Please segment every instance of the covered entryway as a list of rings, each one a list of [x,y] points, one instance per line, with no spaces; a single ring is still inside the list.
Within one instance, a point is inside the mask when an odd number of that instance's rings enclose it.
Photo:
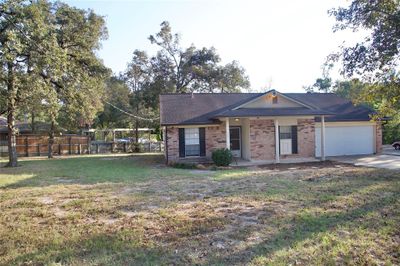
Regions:
[[[373,154],[375,151],[375,142],[374,127],[373,125],[353,126],[343,126],[345,125],[338,126],[326,124],[325,131],[325,156],[357,155],[368,154]],[[321,127],[316,127],[315,130],[316,155],[317,157],[321,156]]]

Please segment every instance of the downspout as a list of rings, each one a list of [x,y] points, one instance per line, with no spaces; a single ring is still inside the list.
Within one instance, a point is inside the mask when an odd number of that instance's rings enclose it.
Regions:
[[[167,166],[169,162],[168,159],[168,132],[167,134],[168,130],[166,125],[165,128],[165,146],[166,158],[166,162]]]

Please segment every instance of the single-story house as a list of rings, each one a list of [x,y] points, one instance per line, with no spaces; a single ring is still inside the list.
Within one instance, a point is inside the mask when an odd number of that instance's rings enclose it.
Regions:
[[[320,158],[324,160],[326,156],[369,154],[380,153],[382,149],[382,132],[381,123],[371,120],[371,115],[375,112],[368,107],[360,105],[356,106],[350,101],[332,93],[281,93],[273,89],[265,93],[225,93],[205,94],[201,93],[185,94],[166,94],[160,95],[160,123],[164,130],[165,155],[167,163],[178,162],[201,162],[210,161],[213,150],[219,148],[227,148],[231,150],[234,156],[249,161],[262,163],[281,162],[287,159],[294,159]]]

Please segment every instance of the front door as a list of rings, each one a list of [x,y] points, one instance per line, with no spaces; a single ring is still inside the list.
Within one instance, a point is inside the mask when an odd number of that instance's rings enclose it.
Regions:
[[[280,154],[283,155],[287,155],[292,154],[292,130],[291,126],[281,126],[279,127],[280,143]]]
[[[232,153],[234,157],[241,157],[241,128],[239,127],[230,127],[230,148]]]

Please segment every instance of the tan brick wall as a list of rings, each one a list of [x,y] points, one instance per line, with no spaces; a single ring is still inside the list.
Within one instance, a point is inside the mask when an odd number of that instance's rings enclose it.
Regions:
[[[271,160],[275,159],[275,133],[274,120],[260,119],[258,120],[250,120],[250,152],[252,160]]]
[[[226,148],[226,136],[225,123],[222,124],[217,126],[210,127],[206,127],[205,133],[206,139],[206,157],[211,158],[212,151],[219,148]]]
[[[378,122],[377,121],[376,128],[375,126],[376,130],[375,134],[376,140],[376,153],[379,154],[382,152],[382,123]]]
[[[275,132],[274,121],[269,119],[259,119],[257,120],[250,120],[250,156],[252,160],[275,160]],[[206,158],[179,158],[179,127],[168,127],[168,162],[187,161],[197,161],[211,160],[211,155],[213,150],[219,148],[226,148],[226,143],[225,124],[224,123],[214,126],[207,126],[205,134],[206,136]],[[314,119],[298,119],[297,125],[298,129],[298,155],[281,156],[281,158],[292,157],[302,157],[306,158],[315,156],[315,123]],[[378,138],[378,128],[377,130],[377,140]]]
[[[226,142],[225,125],[224,123],[220,125],[212,126],[205,127],[206,145],[206,158],[202,157],[202,158],[197,157],[187,158],[179,158],[179,127],[168,127],[168,134],[163,136],[168,136],[168,159],[169,163],[174,162],[183,161],[181,162],[188,161],[207,161],[211,160],[211,155],[213,150],[219,148],[226,148]],[[164,155],[166,156],[166,150]]]
[[[298,156],[301,157],[306,158],[311,157],[315,157],[315,120],[313,119],[298,119],[298,123],[297,127],[298,133]]]
[[[179,131],[177,127],[167,127],[167,134],[164,133],[165,138],[164,142],[166,148],[165,151],[165,158],[167,154],[167,148],[168,150],[168,162],[178,161],[179,159]],[[168,143],[168,147],[167,145],[166,143]],[[168,141],[165,140],[169,139],[168,140]]]

